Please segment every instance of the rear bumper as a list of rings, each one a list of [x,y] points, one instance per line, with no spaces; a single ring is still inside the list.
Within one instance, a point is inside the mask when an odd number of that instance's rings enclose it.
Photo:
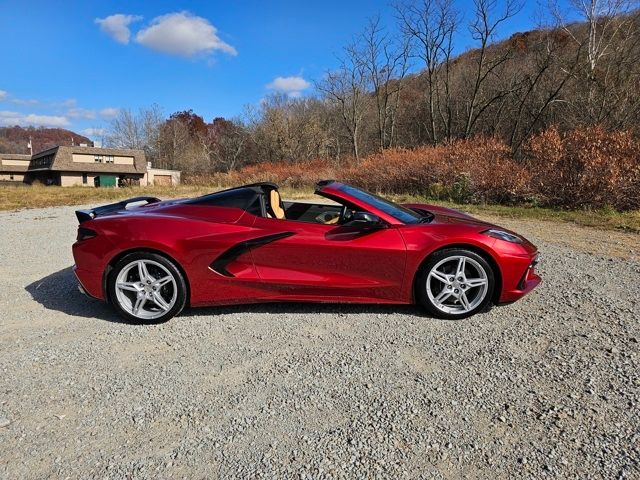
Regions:
[[[95,275],[95,273],[91,271],[81,269],[76,265],[74,265],[73,270],[76,277],[79,283],[78,287],[82,293],[90,297],[100,300],[104,300],[101,275]]]

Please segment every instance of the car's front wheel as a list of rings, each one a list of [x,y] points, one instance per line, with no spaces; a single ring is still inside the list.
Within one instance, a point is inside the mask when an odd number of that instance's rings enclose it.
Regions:
[[[187,287],[183,276],[177,267],[167,258],[152,252],[137,252],[126,256],[116,263],[108,278],[107,287],[110,301],[118,313],[128,321],[136,323],[159,323],[164,322],[181,312],[187,301]]]
[[[495,285],[495,276],[491,267],[483,257],[472,251],[464,249],[453,248],[439,251],[430,256],[423,266],[416,280],[416,298],[430,313],[439,318],[458,319],[468,317],[489,307],[491,302]]]

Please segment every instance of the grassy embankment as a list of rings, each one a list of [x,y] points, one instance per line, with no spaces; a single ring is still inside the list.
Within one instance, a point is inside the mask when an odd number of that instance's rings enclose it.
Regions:
[[[163,199],[186,197],[207,193],[217,189],[209,186],[191,185],[182,185],[177,187],[146,187],[113,189],[107,188],[65,187],[45,187],[35,186],[26,188],[0,187],[0,210],[12,210],[70,205],[98,205],[115,201],[125,198],[143,195],[156,196]],[[607,209],[599,210],[566,210],[519,206],[487,205],[462,205],[416,197],[394,195],[389,197],[396,201],[434,203],[462,210],[471,214],[534,220],[569,222],[584,226],[610,230],[619,230],[640,233],[640,211],[622,212]],[[283,188],[281,191],[285,199],[302,199],[312,197],[312,190]]]

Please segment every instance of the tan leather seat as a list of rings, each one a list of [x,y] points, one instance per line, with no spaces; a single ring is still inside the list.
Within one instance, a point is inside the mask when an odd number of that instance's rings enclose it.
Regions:
[[[329,225],[333,225],[337,224],[340,218],[340,215],[336,215],[331,218],[325,221],[324,223]]]
[[[270,191],[270,209],[273,216],[278,219],[285,219],[285,212],[281,205],[281,199],[278,191],[274,189]]]

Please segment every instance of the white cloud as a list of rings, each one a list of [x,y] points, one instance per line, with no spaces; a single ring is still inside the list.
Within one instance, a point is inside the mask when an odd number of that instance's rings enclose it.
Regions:
[[[99,137],[103,136],[106,132],[106,129],[102,128],[87,128],[83,130],[82,129],[81,133],[86,136],[91,137]]]
[[[9,93],[3,90],[0,90],[0,100],[2,100],[6,98],[8,94]]]
[[[104,108],[99,111],[99,115],[104,118],[110,119],[114,118],[118,115],[119,111],[119,109],[118,108],[108,107],[109,108]]]
[[[21,106],[32,106],[36,105],[40,103],[38,100],[32,99],[22,99],[14,97],[13,97],[9,99],[10,102]]]
[[[25,126],[29,125],[34,126],[63,127],[68,126],[70,123],[66,116],[29,114],[25,114],[17,112],[7,111],[0,111],[0,125],[7,126],[12,126],[16,125]]]
[[[81,108],[72,108],[68,110],[67,115],[72,118],[95,119],[96,117],[96,112],[93,110]]]
[[[119,14],[115,14],[102,18],[96,18],[95,23],[99,25],[101,30],[109,35],[116,41],[123,44],[128,44],[131,36],[129,25],[133,22],[141,20],[142,16]]]
[[[104,108],[99,110],[92,109],[88,109],[77,107],[73,107],[68,110],[66,114],[70,118],[93,119],[100,117],[107,119],[111,119],[117,116],[119,109],[111,107]]]
[[[276,78],[266,86],[270,90],[284,93],[293,98],[301,97],[302,91],[310,87],[310,83],[300,76],[290,76],[288,77],[278,77]]]
[[[136,38],[137,42],[149,48],[165,53],[186,57],[210,54],[217,50],[233,55],[237,55],[236,49],[219,38],[217,34],[217,30],[207,19],[193,15],[187,12],[177,12],[160,16],[153,19],[150,25],[137,33]]]

